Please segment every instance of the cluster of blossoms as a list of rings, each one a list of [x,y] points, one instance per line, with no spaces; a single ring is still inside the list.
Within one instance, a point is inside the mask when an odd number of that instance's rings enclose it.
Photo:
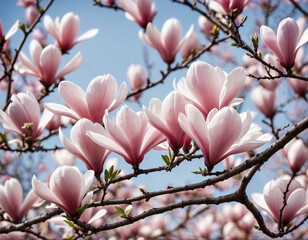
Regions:
[[[217,204],[221,198],[215,198],[215,191],[228,190],[241,186],[256,168],[246,174],[247,167],[253,160],[242,163],[242,159],[247,159],[248,155],[258,157],[256,149],[269,143],[275,136],[279,145],[279,130],[275,130],[273,120],[279,111],[277,106],[279,87],[283,77],[288,77],[289,85],[297,95],[307,101],[308,81],[296,79],[297,74],[306,74],[308,70],[303,64],[304,52],[303,47],[308,41],[308,30],[303,19],[296,21],[291,18],[282,19],[276,33],[267,26],[261,26],[260,35],[265,48],[271,50],[275,55],[267,53],[262,58],[258,54],[258,40],[252,40],[257,60],[245,58],[246,67],[236,67],[228,73],[203,61],[194,61],[203,48],[192,24],[183,39],[181,22],[175,18],[166,19],[160,32],[152,22],[157,12],[152,0],[127,0],[105,1],[106,7],[122,9],[128,19],[136,23],[142,28],[138,35],[140,40],[156,50],[167,66],[168,74],[176,69],[187,67],[186,76],[173,83],[173,90],[162,100],[153,97],[147,106],[142,105],[142,111],[136,112],[128,105],[123,104],[125,100],[139,101],[143,91],[151,86],[149,70],[138,64],[131,64],[127,71],[127,79],[132,91],[130,97],[126,82],[119,84],[113,75],[107,74],[96,77],[89,82],[86,92],[75,83],[63,78],[81,65],[82,57],[80,51],[58,72],[62,58],[77,44],[97,35],[98,29],[90,29],[76,39],[80,25],[79,17],[71,12],[54,20],[46,14],[42,22],[47,32],[32,30],[34,39],[30,42],[29,51],[32,63],[23,51],[18,52],[18,60],[11,68],[22,77],[33,76],[38,80],[26,86],[23,91],[9,79],[2,78],[1,82],[6,81],[7,85],[1,85],[1,89],[8,90],[9,96],[5,107],[0,112],[0,121],[5,132],[0,137],[1,149],[14,152],[45,151],[42,141],[57,133],[64,148],[53,151],[52,156],[59,166],[44,182],[38,180],[38,173],[32,176],[32,188],[23,200],[22,182],[16,178],[4,177],[0,189],[0,232],[12,224],[22,224],[31,212],[46,202],[52,203],[47,208],[63,215],[50,218],[48,222],[63,230],[61,238],[79,237],[79,232],[86,222],[86,231],[99,232],[95,230],[119,220],[119,214],[127,221],[166,204],[171,208],[179,202],[185,203],[190,200],[197,199]],[[302,171],[308,159],[308,150],[304,139],[292,139],[280,147],[282,156],[288,165],[287,173],[265,184],[263,194],[255,193],[240,200],[230,197],[229,201],[237,201],[242,203],[228,204],[214,210],[203,209],[197,219],[198,224],[189,226],[187,231],[180,234],[181,238],[210,238],[219,232],[226,239],[241,239],[256,236],[254,226],[261,223],[254,216],[247,205],[257,206],[268,217],[268,224],[284,233],[284,227],[288,227],[295,218],[306,219],[302,216],[308,213],[308,171]],[[182,161],[203,158],[205,169],[196,173],[207,176],[215,175],[223,180],[207,179],[190,192],[176,191],[168,193],[153,193],[154,198],[145,196],[149,195],[144,186],[135,187],[129,179],[140,174],[152,172],[141,168],[146,154],[153,149],[169,151],[169,156],[163,155],[166,165],[160,169],[169,171]],[[128,226],[120,226],[109,235],[125,239],[133,237],[154,238],[164,236],[169,220],[160,214],[147,219],[135,222]],[[206,1],[206,7],[216,14],[211,15],[224,26],[236,24],[241,14],[251,1],[227,0]],[[270,122],[266,122],[272,129],[272,134],[263,132],[261,127],[253,121],[256,113],[241,110],[247,99],[242,98],[244,89],[249,89],[253,84],[252,76],[260,80],[250,93],[251,99],[258,109]],[[38,2],[33,0],[19,0],[18,5],[26,8],[25,14],[29,26],[38,22],[42,15]],[[5,61],[9,40],[17,30],[18,22],[4,35],[0,21],[1,62],[6,72],[10,61]],[[202,33],[215,44],[218,28],[209,17],[201,16],[198,21]],[[117,169],[117,162],[110,163],[112,159],[108,158],[111,153],[117,154],[134,169],[131,177]],[[56,88],[65,105],[42,101]],[[83,174],[75,164],[76,157],[84,163],[87,171]],[[182,56],[182,63],[171,68],[179,51]],[[24,234],[10,233],[3,238],[25,238]],[[232,177],[220,177],[233,170],[243,169]],[[56,40],[54,44],[47,44],[47,33]],[[72,124],[69,139],[63,129]],[[1,166],[9,166],[13,156],[8,157]],[[214,172],[220,163],[224,166],[224,172]],[[114,208],[110,204],[118,199],[120,204]],[[46,128],[49,132],[47,137],[41,136]],[[187,219],[194,215],[187,210]],[[258,168],[266,161],[261,159]],[[114,119],[109,116],[116,111]],[[43,164],[37,169],[45,170]],[[180,229],[187,222],[179,224]],[[137,197],[144,201],[138,202]]]

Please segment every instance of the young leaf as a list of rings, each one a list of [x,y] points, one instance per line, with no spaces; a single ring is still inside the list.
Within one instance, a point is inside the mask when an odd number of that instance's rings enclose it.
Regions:
[[[121,207],[115,206],[114,205],[115,208],[121,215],[125,216],[125,212],[124,211]]]
[[[63,221],[73,228],[75,227],[73,223],[73,222],[66,220]]]

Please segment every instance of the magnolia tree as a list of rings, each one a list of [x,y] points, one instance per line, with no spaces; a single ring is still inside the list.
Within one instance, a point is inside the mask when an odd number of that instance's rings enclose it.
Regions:
[[[308,154],[307,119],[308,63],[305,48],[308,38],[306,24],[308,9],[304,0],[267,1],[259,0],[172,0],[168,3],[195,15],[198,22],[182,35],[181,21],[171,16],[164,22],[160,30],[155,23],[160,11],[169,12],[156,6],[152,0],[95,0],[87,4],[103,13],[111,13],[115,18],[124,13],[127,19],[139,25],[140,32],[134,32],[147,47],[140,64],[131,64],[127,70],[127,83],[117,81],[112,72],[104,72],[88,81],[86,91],[69,74],[79,71],[83,53],[67,55],[82,44],[91,44],[90,38],[97,37],[98,29],[87,26],[89,30],[82,34],[79,30],[82,19],[68,9],[64,16],[50,16],[48,12],[61,1],[18,0],[17,5],[25,8],[26,21],[18,20],[5,35],[3,29],[10,29],[4,18],[0,24],[1,93],[3,104],[0,114],[1,129],[0,140],[1,155],[0,164],[0,239],[79,239],[132,239],[206,239],[307,238],[308,200]],[[159,182],[165,185],[158,190],[150,190],[158,183],[148,180],[147,185],[137,186],[138,178],[150,179],[154,173],[162,173]],[[151,89],[163,89],[165,84],[173,85],[172,90],[163,96],[151,96]],[[185,167],[181,176],[177,175],[172,183],[175,172],[182,167],[196,164],[200,167],[192,171]],[[249,192],[247,187],[261,184],[260,178],[268,182],[261,186],[262,192]],[[176,184],[183,176],[194,179],[194,183]],[[159,69],[153,68],[152,56],[159,56]],[[59,165],[56,169],[48,161],[52,158]],[[147,168],[142,164],[151,161],[154,167]],[[255,106],[258,111],[249,111],[247,106]],[[55,147],[48,143],[53,139],[57,139]],[[183,78],[171,77],[178,71]],[[145,96],[152,98],[149,102],[143,101]],[[49,100],[60,98],[62,103]],[[126,164],[128,170],[120,169]],[[18,41],[17,33],[23,36]],[[252,33],[250,37],[244,31]],[[75,164],[78,158],[81,164]]]

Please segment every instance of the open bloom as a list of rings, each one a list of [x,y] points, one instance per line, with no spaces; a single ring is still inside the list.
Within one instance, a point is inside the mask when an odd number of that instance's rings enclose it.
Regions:
[[[11,95],[11,102],[5,113],[0,109],[0,121],[5,129],[12,131],[24,137],[27,137],[30,142],[34,141],[38,137],[40,136],[43,131],[45,127],[51,119],[53,115],[52,113],[45,109],[42,116],[40,116],[40,107],[38,102],[35,98],[31,92],[27,91],[27,93],[20,93]]]
[[[169,18],[164,24],[160,33],[158,29],[150,23],[146,26],[146,35],[141,29],[139,32],[139,38],[147,44],[152,47],[156,49],[159,53],[164,61],[169,64],[173,63],[174,60],[177,53],[180,49],[184,42],[188,40],[188,37],[193,30],[192,26],[181,41],[180,40],[182,32],[182,28],[180,22],[174,18]]]
[[[147,72],[145,68],[138,64],[131,64],[128,69],[127,72],[127,76],[129,84],[132,90],[137,90],[145,85],[148,78],[148,76]],[[132,97],[134,101],[135,100],[138,100],[141,96],[142,93],[138,93]]]
[[[150,110],[143,106],[143,110],[146,115],[147,119],[152,126],[157,129],[164,134],[167,138],[170,148],[174,151],[181,149],[184,144],[184,148],[190,145],[191,140],[185,133],[180,126],[178,122],[178,115],[181,113],[185,113],[185,106],[186,102],[183,96],[177,91],[173,91],[167,95],[163,102],[156,98],[152,98],[150,102]]]
[[[257,86],[259,87],[255,87],[251,92],[251,98],[253,102],[257,107],[266,117],[271,118],[276,113],[276,109],[275,108],[278,95],[278,91],[279,90],[275,89],[272,91],[270,91],[265,88],[261,86]]]
[[[30,209],[33,207],[38,206],[41,202],[41,200],[35,193],[31,188],[30,192],[27,195],[23,202],[22,203],[23,193],[22,186],[18,180],[14,178],[11,178],[5,182],[4,186],[0,184],[0,205],[3,210],[9,215],[13,222],[17,223],[20,222],[28,211]]]
[[[218,67],[213,67],[205,62],[197,61],[192,64],[188,69],[186,79],[182,78],[176,86],[174,86],[179,92],[183,94],[186,99],[191,102],[203,113],[205,117],[213,108],[221,109],[223,107],[230,105],[238,105],[243,100],[235,97],[243,87],[246,77],[246,73],[244,69],[240,67],[234,69],[228,74],[224,72]]]
[[[228,14],[233,10],[237,9],[236,13],[238,16],[249,3],[252,0],[216,0],[216,2],[218,2],[224,10],[226,14]]]
[[[60,128],[59,132],[59,136],[62,143],[67,150],[81,159],[85,163],[88,170],[94,170],[95,174],[100,174],[103,170],[103,166],[106,159],[110,152],[96,143],[86,135],[86,131],[91,131],[100,134],[103,132],[103,127],[97,123],[93,124],[90,120],[86,119],[81,119],[72,127],[70,135],[71,137],[71,141],[68,140],[62,132]]]
[[[280,22],[277,30],[277,34],[270,28],[266,26],[262,25],[260,29],[260,33],[262,40],[267,47],[271,49],[271,51],[275,54],[279,61],[282,67],[287,68],[287,69],[292,68],[294,64],[295,58],[299,49],[308,41],[308,30],[307,28],[301,36],[299,26],[296,21],[291,18],[285,18]]]
[[[250,112],[239,114],[231,107],[225,107],[220,110],[214,109],[210,112],[205,120],[201,112],[192,104],[188,103],[185,108],[186,116],[182,113],[179,114],[179,122],[182,128],[194,141],[199,147],[203,153],[205,164],[210,171],[218,163],[230,155],[247,151],[252,150],[261,146],[268,142],[271,138],[271,134],[263,134],[258,126],[251,124],[252,118]]]
[[[32,64],[24,53],[20,52],[19,58],[21,62],[17,64],[15,68],[20,74],[25,75],[29,75],[38,77],[43,85],[47,88],[53,84],[56,80],[73,71],[78,68],[82,60],[82,56],[80,52],[76,54],[72,60],[67,64],[64,67],[57,75],[57,71],[60,65],[61,59],[61,53],[58,48],[54,45],[49,45],[43,49],[40,43],[36,40],[32,40],[29,46],[29,51],[32,58],[34,64]]]
[[[93,79],[88,86],[86,93],[77,85],[75,83],[68,81],[62,81],[59,85],[59,93],[62,99],[68,107],[58,104],[54,103],[50,103],[46,104],[46,108],[55,114],[69,117],[78,120],[82,118],[86,118],[94,122],[101,123],[106,109],[110,112],[119,106],[126,98],[128,92],[126,83],[122,83],[119,90],[118,97],[116,97],[118,89],[118,85],[116,79],[112,75],[108,74],[107,75],[99,76]]]
[[[75,211],[90,201],[91,195],[89,194],[85,195],[89,189],[93,181],[94,171],[90,170],[83,175],[77,167],[65,166],[60,166],[53,172],[50,178],[48,187],[43,183],[37,180],[34,174],[32,181],[32,185],[35,192],[38,196],[45,200],[55,204],[67,213],[68,216],[73,217],[77,212]]]
[[[48,33],[53,36],[56,40],[57,44],[61,50],[62,52],[66,52],[72,48],[73,46],[82,41],[89,39],[93,37],[98,33],[98,29],[93,29],[89,30],[83,34],[76,40],[75,39],[76,36],[79,30],[80,25],[80,21],[78,16],[71,12],[69,12],[64,15],[60,21],[59,17],[57,17],[53,23],[53,21],[49,15],[48,17],[48,15],[44,17],[44,25]]]
[[[127,18],[128,19],[137,23],[143,28],[146,28],[147,24],[151,22],[152,22],[153,19],[157,12],[156,10],[155,12],[155,4],[151,1],[153,0],[138,0],[134,1],[130,0],[118,0],[118,1],[123,9],[125,10],[125,14]]]
[[[143,160],[145,154],[157,145],[165,141],[165,137],[157,130],[150,125],[149,125],[143,112],[136,113],[131,109],[128,106],[124,105],[117,113],[116,117],[114,121],[108,120],[108,113],[106,113],[103,120],[106,130],[102,128],[102,133],[97,133],[92,131],[88,131],[88,136],[94,141],[98,144],[120,155],[124,158],[126,162],[130,164],[134,167],[138,167]]]
[[[253,202],[271,216],[273,220],[277,223],[279,223],[280,215],[280,211],[283,206],[284,198],[284,193],[286,190],[287,185],[291,177],[284,176],[277,179],[273,179],[264,186],[263,194],[259,193],[254,193],[251,197]],[[308,204],[307,193],[305,189],[301,186],[299,182],[294,179],[289,186],[289,190],[286,195],[286,205],[283,211],[282,216],[282,224],[285,226],[289,224],[293,219],[301,214],[308,212]]]

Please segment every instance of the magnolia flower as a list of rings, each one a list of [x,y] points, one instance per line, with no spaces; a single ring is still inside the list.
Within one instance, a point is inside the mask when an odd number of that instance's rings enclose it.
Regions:
[[[11,102],[5,113],[0,109],[0,121],[5,129],[12,131],[24,137],[26,137],[29,142],[33,142],[36,138],[40,136],[43,131],[45,127],[51,119],[53,115],[52,113],[45,109],[42,116],[40,116],[40,107],[38,102],[35,98],[31,92],[27,91],[27,93],[23,93],[13,94],[11,97]]]
[[[286,157],[290,168],[294,173],[298,172],[301,168],[308,160],[308,150],[303,141],[304,140],[298,139],[288,143],[284,148],[286,153]]]
[[[263,134],[258,126],[251,124],[252,117],[249,111],[245,113],[239,114],[231,107],[225,107],[220,110],[216,109],[212,109],[205,120],[203,115],[195,106],[188,102],[185,109],[186,115],[182,113],[179,114],[179,123],[186,134],[190,136],[199,147],[203,154],[205,164],[210,172],[215,165],[230,155],[248,151],[258,148],[271,140],[271,134]]]
[[[275,108],[278,95],[278,91],[276,88],[274,91],[270,91],[261,86],[257,86],[259,87],[255,87],[251,92],[251,98],[254,103],[257,107],[265,116],[269,118],[273,117],[276,112],[276,110]]]
[[[236,11],[236,15],[239,15],[243,10],[249,3],[252,0],[216,0],[216,2],[218,2],[224,10],[226,14],[228,14],[233,10],[237,9]]]
[[[193,30],[192,25],[189,30],[184,37],[180,42],[180,38],[182,33],[182,28],[180,23],[176,18],[172,18],[167,20],[164,24],[160,33],[158,29],[150,23],[146,26],[146,35],[141,29],[139,32],[139,38],[147,44],[152,47],[156,49],[159,53],[164,61],[169,64],[173,63],[176,55],[185,41],[187,41]]]
[[[36,20],[40,13],[39,12],[36,6],[32,5],[28,7],[27,7],[25,11],[25,16],[29,25],[32,25],[35,20]]]
[[[62,52],[66,52],[72,48],[72,47],[78,43],[91,38],[97,35],[99,29],[93,29],[89,30],[83,34],[75,40],[75,38],[79,30],[80,25],[80,21],[78,16],[71,12],[65,14],[61,20],[57,17],[54,22],[50,16],[46,15],[44,18],[44,25],[48,33],[53,36],[56,40],[57,46],[60,48]]]
[[[279,24],[277,31],[277,36],[272,29],[266,26],[262,25],[260,29],[260,33],[262,40],[267,47],[271,49],[271,51],[275,54],[279,61],[281,66],[288,69],[292,68],[298,51],[308,40],[308,30],[307,28],[301,36],[299,26],[296,21],[291,18],[284,18]]]
[[[305,96],[305,95],[308,91],[308,81],[297,79],[292,78],[288,78],[288,82],[291,87],[295,93],[301,96]],[[307,67],[307,71],[308,73],[308,69]]]
[[[80,52],[76,54],[72,60],[67,64],[64,67],[57,75],[57,71],[60,65],[61,59],[61,53],[58,48],[54,45],[49,45],[43,49],[39,42],[35,40],[32,40],[29,47],[30,54],[34,63],[34,65],[30,62],[26,55],[22,52],[20,52],[19,58],[21,62],[15,65],[15,67],[18,72],[23,75],[29,75],[38,77],[43,85],[47,88],[51,86],[56,80],[73,71],[77,69],[81,63],[82,59],[82,56]]]
[[[174,86],[179,92],[183,94],[186,99],[191,102],[203,113],[205,117],[213,108],[221,109],[223,107],[230,105],[238,105],[243,100],[235,97],[243,87],[246,77],[246,73],[244,69],[240,67],[233,70],[228,74],[224,72],[218,67],[213,67],[205,62],[197,61],[192,64],[188,69],[186,79],[182,78],[176,86]]]
[[[155,12],[155,4],[151,1],[153,0],[138,0],[134,1],[130,0],[118,0],[121,6],[124,10],[127,18],[128,19],[137,23],[143,28],[146,28],[147,24],[151,22],[152,22],[153,19],[157,12],[156,10]]]
[[[202,15],[200,16],[199,16],[198,20],[198,24],[202,32],[205,36],[206,37],[210,37],[212,36],[211,33],[214,26],[214,24],[204,16]]]
[[[126,83],[122,83],[118,93],[118,97],[116,97],[118,89],[118,85],[116,79],[112,75],[108,74],[107,75],[99,76],[93,79],[88,86],[86,93],[77,85],[75,83],[68,81],[62,81],[59,85],[59,93],[62,99],[68,107],[59,104],[53,103],[47,103],[46,108],[55,114],[69,117],[78,120],[82,118],[86,118],[94,122],[101,123],[106,109],[110,112],[119,106],[126,98],[128,92]]]
[[[28,7],[32,5],[36,4],[36,0],[18,0],[17,5],[23,7]]]
[[[145,85],[148,78],[148,76],[147,72],[145,68],[138,64],[131,64],[128,69],[127,72],[127,76],[129,84],[130,85],[132,90],[137,90]],[[135,100],[138,100],[141,96],[142,93],[138,93],[132,97],[134,101]]]
[[[131,109],[128,106],[124,105],[117,113],[116,117],[114,121],[109,120],[107,110],[103,120],[103,122],[106,129],[102,129],[102,133],[92,132],[94,131],[88,131],[87,134],[90,138],[98,144],[120,155],[124,158],[127,163],[131,164],[134,168],[139,166],[139,164],[143,161],[144,155],[154,147],[165,140],[165,138],[161,133],[151,126],[149,125],[143,112],[136,113]]]
[[[4,186],[0,184],[0,205],[3,210],[9,215],[13,222],[17,223],[21,221],[26,214],[32,207],[36,207],[40,205],[41,200],[35,193],[32,189],[30,191],[22,203],[23,193],[22,187],[18,179],[12,178],[5,182]]]
[[[187,37],[187,41],[185,41],[181,47],[180,51],[181,51],[182,58],[184,59],[193,54],[199,51],[200,47],[199,39],[197,35],[194,31],[189,31],[190,35]]]
[[[110,152],[96,143],[86,135],[86,131],[91,131],[100,134],[104,131],[103,127],[97,123],[93,123],[87,119],[80,119],[72,128],[70,133],[71,137],[71,141],[68,140],[62,132],[60,128],[59,132],[59,136],[62,143],[67,150],[73,154],[81,159],[86,165],[88,170],[94,170],[95,174],[100,174],[103,170],[103,166],[106,159]]]
[[[173,91],[167,95],[163,102],[156,98],[152,98],[150,102],[150,110],[143,106],[143,110],[150,124],[159,131],[166,136],[169,145],[172,150],[176,151],[182,148],[182,147],[187,148],[190,144],[191,140],[185,133],[180,126],[178,122],[178,115],[181,113],[185,113],[185,106],[186,102],[183,96],[177,91]]]
[[[19,21],[18,19],[4,36],[3,31],[3,29],[1,19],[0,22],[0,39],[5,39],[6,41],[10,39],[17,31],[19,26]]]
[[[67,150],[65,149],[59,149],[52,151],[52,157],[56,163],[60,166],[65,166],[63,165],[70,166],[74,166],[75,162],[75,160],[76,156]]]
[[[279,223],[280,217],[280,212],[283,206],[284,198],[284,193],[290,178],[289,176],[285,176],[277,179],[273,179],[264,186],[263,194],[257,193],[252,194],[251,198],[254,203],[268,214],[270,215],[273,220],[277,223]],[[286,205],[283,211],[282,216],[282,221],[283,227],[287,225],[296,217],[304,213],[308,213],[308,207],[307,190],[304,189],[296,179],[291,182],[289,189],[286,195]]]
[[[66,213],[70,218],[77,214],[76,210],[85,205],[89,203],[91,196],[92,191],[85,196],[91,185],[93,181],[94,171],[90,170],[83,175],[77,167],[65,166],[60,166],[53,172],[50,178],[49,183],[49,188],[44,184],[36,179],[35,175],[33,176],[32,183],[33,189],[38,196],[45,200],[55,204],[56,205],[66,212]]]

